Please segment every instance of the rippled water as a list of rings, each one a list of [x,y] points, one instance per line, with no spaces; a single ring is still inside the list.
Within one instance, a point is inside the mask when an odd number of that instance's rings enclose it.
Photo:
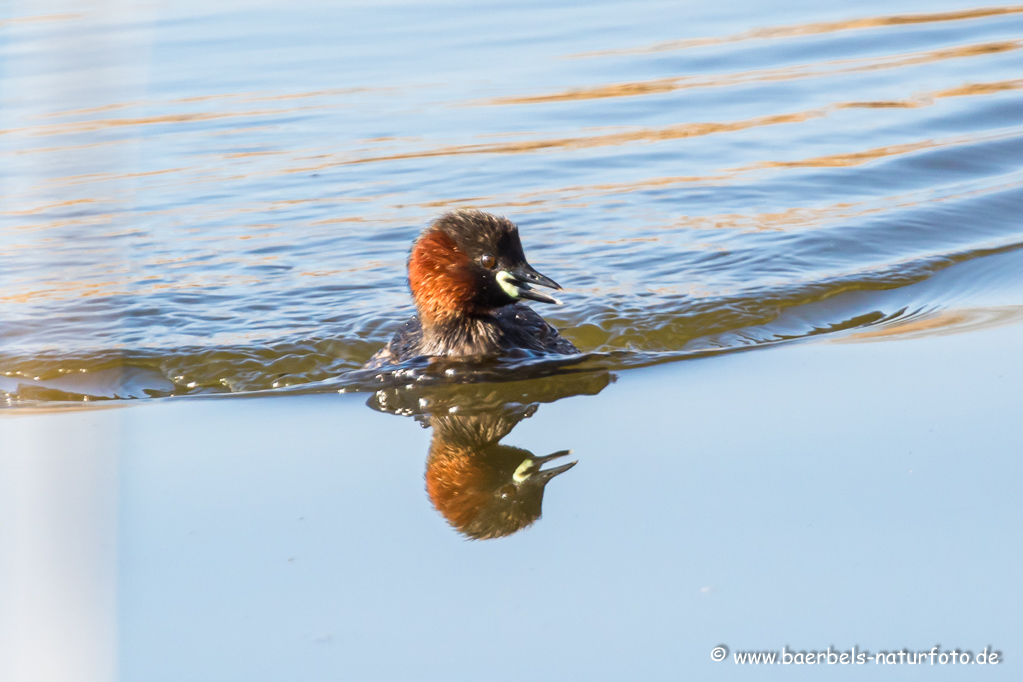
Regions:
[[[155,3],[132,9],[96,2],[0,5],[0,230],[0,392],[7,404],[360,385],[367,378],[353,374],[412,311],[403,269],[409,244],[422,226],[447,209],[470,206],[504,214],[518,222],[530,262],[566,286],[565,307],[540,310],[589,356],[584,366],[616,369],[825,335],[868,338],[1005,321],[1020,317],[1023,233],[1023,6],[973,7],[965,3],[883,3],[816,7],[695,7],[664,3],[460,7],[326,7],[314,2],[213,4]]]

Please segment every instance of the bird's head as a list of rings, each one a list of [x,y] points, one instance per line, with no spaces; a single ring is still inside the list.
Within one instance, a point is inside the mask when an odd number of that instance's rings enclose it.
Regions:
[[[424,230],[414,243],[408,261],[409,282],[419,315],[427,322],[438,321],[459,316],[489,313],[498,308],[523,300],[560,304],[556,298],[535,289],[531,285],[560,289],[560,285],[535,270],[526,260],[516,225],[507,219],[476,210],[460,210],[443,215]]]

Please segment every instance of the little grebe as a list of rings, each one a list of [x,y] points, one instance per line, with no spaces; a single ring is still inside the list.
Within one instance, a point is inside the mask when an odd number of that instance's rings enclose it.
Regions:
[[[579,354],[578,350],[539,315],[520,301],[524,299],[560,305],[557,299],[534,289],[530,285],[561,289],[557,283],[533,269],[525,258],[516,225],[507,219],[476,210],[459,210],[443,215],[424,230],[413,244],[408,261],[408,280],[417,312],[367,364],[365,368],[375,368],[421,356],[488,358],[516,349],[555,354]]]

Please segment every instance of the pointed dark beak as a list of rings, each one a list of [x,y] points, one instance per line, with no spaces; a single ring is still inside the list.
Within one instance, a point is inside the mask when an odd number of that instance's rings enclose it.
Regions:
[[[512,283],[519,289],[519,297],[536,301],[561,305],[561,301],[544,293],[536,291],[529,286],[531,284],[559,290],[563,288],[552,279],[538,272],[527,263],[523,263],[509,272],[513,277]]]
[[[548,469],[539,471],[536,478],[544,485],[555,477],[567,471],[576,465],[578,461],[573,461],[566,464]],[[547,462],[571,454],[571,450],[562,450],[543,457],[538,457],[534,459],[537,467],[541,467]]]

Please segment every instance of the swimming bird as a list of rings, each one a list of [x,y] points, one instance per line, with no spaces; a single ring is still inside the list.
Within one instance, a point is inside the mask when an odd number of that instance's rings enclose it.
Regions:
[[[413,243],[408,260],[408,283],[418,312],[399,329],[390,342],[370,359],[365,368],[372,369],[421,356],[482,359],[496,357],[517,349],[540,353],[579,354],[577,348],[521,300],[561,304],[555,297],[534,289],[531,285],[562,289],[555,281],[539,273],[526,261],[516,225],[506,218],[475,210],[459,210],[443,215],[428,226]]]

